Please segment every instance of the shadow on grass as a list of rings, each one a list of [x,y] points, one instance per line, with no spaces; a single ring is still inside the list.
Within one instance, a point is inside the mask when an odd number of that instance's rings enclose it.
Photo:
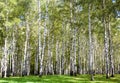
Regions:
[[[29,83],[27,82],[32,83],[77,83],[75,82],[79,83],[77,82],[82,83],[88,83],[86,79],[85,81],[86,78],[73,77],[69,76],[64,76],[66,75],[62,76],[55,75],[53,76],[44,76],[40,78],[41,77],[33,76],[19,77],[14,77],[4,78],[0,78],[0,83],[2,82],[3,83]]]
[[[31,82],[32,83],[41,81],[41,79],[38,78],[38,77],[35,77],[35,76],[27,76],[27,77],[9,77],[9,78],[0,78],[0,83],[2,82],[2,83],[4,82],[4,83],[21,83],[21,82]],[[2,81],[3,81],[3,82]],[[5,81],[5,82],[4,81]]]
[[[111,77],[108,79],[107,80],[105,75],[96,75],[95,77],[95,81],[102,81],[108,83],[120,83],[120,75],[115,75],[115,77]]]

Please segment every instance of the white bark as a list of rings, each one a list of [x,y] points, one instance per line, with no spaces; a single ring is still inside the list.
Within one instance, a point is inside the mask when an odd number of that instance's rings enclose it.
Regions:
[[[65,44],[66,43],[62,42],[62,50],[61,63],[61,74],[64,74],[65,60]]]
[[[80,46],[81,48],[80,41],[80,37],[78,37],[78,67],[79,65],[78,72],[80,74],[82,74],[82,67],[81,60],[82,62],[81,57],[81,51]]]
[[[94,80],[93,75],[93,48],[92,45],[93,47],[92,42],[92,35],[91,31],[92,33],[91,28],[91,13],[90,15],[91,11],[91,4],[89,4],[88,16],[89,22],[88,31],[89,29],[89,71],[91,76],[91,80]]]
[[[53,63],[54,63],[52,58],[53,56],[53,49],[54,43],[53,45],[54,40],[54,36],[52,36],[52,40],[51,47],[51,74],[55,75],[54,74]]]
[[[58,72],[59,70],[59,49],[58,51],[59,47],[59,43],[57,39],[56,46],[56,74],[60,73]]]
[[[46,41],[47,31],[47,27],[48,15],[48,5],[49,1],[47,1],[46,8],[46,13],[44,27],[44,35],[43,42],[42,53],[40,61],[40,70],[39,74],[40,72],[39,76],[42,76],[43,70],[43,61],[45,53]],[[40,11],[40,0],[39,2],[39,13]]]
[[[48,74],[52,74],[52,42],[50,42],[49,30],[48,33]]]
[[[109,21],[108,26],[108,30],[109,42],[109,50],[110,62],[110,67],[111,77],[114,77],[114,69],[113,56],[113,48],[111,35],[111,26]],[[110,16],[109,19],[110,21]]]
[[[61,51],[59,47],[60,52],[59,53],[59,75],[61,75]]]
[[[4,74],[5,79],[7,76],[7,61],[8,63],[7,57],[8,59],[7,50],[8,52],[7,43],[7,38],[5,38],[5,42],[4,51],[4,60],[3,58],[4,62],[4,69],[3,67],[4,70],[3,72]]]
[[[13,33],[12,46],[12,73],[13,77],[15,73],[15,55],[16,43],[15,32],[16,34],[16,25],[13,29]]]
[[[27,76],[31,75],[30,74],[30,54],[31,56],[30,51],[30,45],[28,41],[28,45],[27,56]]]
[[[105,41],[104,39],[105,43],[105,49],[104,47],[105,52],[105,56],[106,64],[106,78],[109,78],[109,60],[108,55],[109,53],[108,50],[109,52],[108,48],[109,50],[108,42],[109,44],[107,31],[106,23],[104,27],[105,27]]]
[[[38,75],[38,60],[39,62],[38,58],[39,60],[39,55],[38,50],[39,48],[37,48],[37,52],[35,56],[35,60],[34,73],[36,75]],[[39,43],[38,46],[39,47]]]
[[[42,73],[42,58],[41,53],[42,49],[41,42],[41,32],[40,34],[41,30],[40,26],[41,18],[41,4],[40,0],[38,0],[38,13],[39,17],[38,22],[38,55],[40,64],[39,62],[40,66],[39,71],[40,76]]]
[[[109,53],[109,45],[108,32],[108,28],[106,18],[104,13],[103,19],[103,23],[104,31],[104,50],[105,54],[106,66],[106,78],[109,78],[109,57],[108,59]],[[106,5],[105,0],[103,0],[103,8],[106,9]]]
[[[77,31],[76,33],[76,28],[74,28],[73,35],[73,48],[74,52],[73,57],[74,62],[73,60],[74,66],[74,71],[73,72],[75,76],[77,72],[77,71],[76,58],[76,35]]]
[[[48,64],[48,73],[50,73],[51,69],[51,65],[50,67],[51,63],[51,57],[50,48],[50,44],[49,43],[50,43],[49,39],[50,41],[49,36],[49,30],[48,32],[48,62],[47,60]]]
[[[72,39],[71,44],[70,57],[70,75],[73,75],[74,69],[73,56],[73,41]],[[71,25],[70,26],[72,30],[72,28],[73,17],[72,6],[73,8],[72,0],[70,0],[70,19]]]
[[[7,70],[8,56],[8,52],[7,54],[8,50],[8,35],[7,34],[8,30],[8,26],[6,24],[5,26],[6,32],[6,36],[4,46],[4,50],[3,61],[4,61],[2,65],[3,66],[2,69],[3,70],[2,73],[3,75],[2,76],[6,78],[7,76]],[[8,11],[7,9],[6,18],[6,22],[8,22]],[[6,8],[8,8],[7,5],[8,5],[8,1],[6,0]]]
[[[29,75],[30,71],[30,63],[29,65],[30,61],[29,59],[30,55],[29,50],[30,50],[29,43],[30,34],[30,30],[28,22],[28,19],[26,19],[26,37],[25,46],[24,53],[24,57],[23,70],[23,75]]]

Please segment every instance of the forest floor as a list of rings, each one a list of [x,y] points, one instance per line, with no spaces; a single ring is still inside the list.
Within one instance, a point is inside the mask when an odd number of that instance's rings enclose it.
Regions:
[[[90,81],[90,76],[88,75],[79,75],[75,77],[74,76],[70,77],[72,76],[61,75],[61,76],[56,75],[50,76],[51,75],[47,76],[44,76],[40,78],[41,77],[36,76],[32,76],[18,77],[12,77],[4,78],[0,78],[0,83],[120,83],[120,75],[115,75],[115,77],[111,77],[110,79],[106,79],[105,76],[106,75],[96,75],[94,76],[95,80],[94,81]]]

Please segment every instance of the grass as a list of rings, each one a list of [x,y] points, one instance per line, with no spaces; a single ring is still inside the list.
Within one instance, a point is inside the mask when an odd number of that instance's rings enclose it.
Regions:
[[[105,78],[105,75],[98,75],[94,76],[95,80],[94,81],[90,81],[90,76],[88,75],[81,75],[74,77],[63,75],[59,76],[61,75],[57,76],[59,75],[49,76],[51,75],[47,76],[44,76],[40,78],[41,77],[36,76],[32,76],[18,77],[14,77],[4,78],[0,78],[0,83],[120,83],[120,75],[115,75],[115,77],[108,79]]]

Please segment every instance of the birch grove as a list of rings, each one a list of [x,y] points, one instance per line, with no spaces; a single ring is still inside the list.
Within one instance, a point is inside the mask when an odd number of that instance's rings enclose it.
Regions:
[[[99,74],[106,74],[106,78],[114,77],[115,75],[120,73],[120,64],[119,51],[120,41],[119,37],[120,35],[119,28],[120,24],[119,17],[119,6],[118,1],[115,2],[103,0],[102,1],[72,0],[17,0],[19,1],[13,0],[1,0],[0,3],[1,7],[0,8],[0,61],[0,76],[5,78],[9,76],[26,76],[35,75],[41,77],[44,75],[66,75],[75,76],[85,74],[90,74],[90,80],[94,80],[94,75]]]

